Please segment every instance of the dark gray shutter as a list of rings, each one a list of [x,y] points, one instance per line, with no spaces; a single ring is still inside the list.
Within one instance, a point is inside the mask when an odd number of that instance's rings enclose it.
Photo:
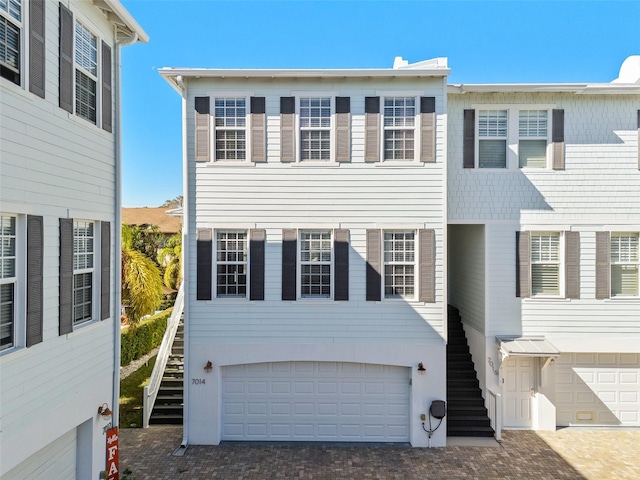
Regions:
[[[381,229],[367,229],[366,234],[366,301],[381,301],[381,287],[382,279],[381,274],[382,270]]]
[[[212,229],[197,229],[197,246],[196,250],[197,262],[196,266],[197,296],[197,300],[212,300],[212,254],[213,248],[212,233]]]
[[[596,232],[596,287],[596,291],[595,293],[596,299],[605,299],[610,298],[610,232]]]
[[[380,162],[380,97],[365,97],[365,162]]]
[[[27,215],[27,279],[26,330],[26,346],[30,347],[43,341],[43,227],[43,217],[39,216]]]
[[[637,122],[638,134],[637,138],[638,142],[637,141],[638,149],[637,147],[638,161],[638,169],[640,169],[640,110],[638,110],[637,113]]]
[[[59,274],[59,334],[64,335],[73,331],[73,248],[74,240],[73,219],[65,218],[60,218],[59,222],[60,228],[60,233]]]
[[[463,168],[475,168],[475,110],[471,109],[465,109],[463,115]]]
[[[29,7],[29,91],[45,99],[45,13],[44,0],[31,0]]]
[[[526,298],[531,296],[530,289],[530,278],[531,274],[530,259],[530,232],[516,232],[516,297]]]
[[[565,297],[572,299],[580,299],[580,236],[579,232],[570,232],[568,231],[564,233],[565,239]]]
[[[349,230],[345,229],[338,229],[334,231],[334,258],[335,272],[334,301],[349,301]]]
[[[211,140],[210,125],[210,97],[195,97],[195,110],[194,114],[195,120],[195,162],[206,162],[210,161],[210,144]]]
[[[436,250],[435,239],[435,230],[431,229],[421,229],[419,233],[419,302],[435,302],[435,254]]]
[[[100,273],[100,289],[101,293],[100,312],[100,319],[105,320],[110,317],[111,295],[111,239],[110,222],[103,221],[100,225],[101,238],[100,239],[100,253],[101,251],[100,262],[101,266]]]
[[[73,103],[74,94],[73,87],[73,34],[74,30],[73,19],[73,14],[60,2],[59,7],[60,20],[59,27],[59,106],[70,113],[74,112]]]
[[[421,141],[420,162],[436,162],[436,146],[435,125],[436,121],[435,104],[435,97],[421,97],[421,103],[420,107],[421,115]]]
[[[281,121],[280,130],[281,162],[285,162],[287,163],[294,162],[296,157],[295,152],[295,97],[280,97],[280,123]]]
[[[351,128],[350,101],[350,97],[336,97],[336,161],[340,163],[350,162],[351,158]]]
[[[266,140],[266,114],[265,97],[250,97],[251,121],[251,161],[257,163],[263,163],[267,161]]]
[[[265,256],[266,232],[264,229],[250,229],[249,255],[250,267],[249,271],[250,279],[250,300],[264,300]]]
[[[112,110],[112,63],[111,48],[102,40],[102,128],[106,131],[111,132],[113,131]]]
[[[297,231],[294,229],[283,229],[282,234],[282,300],[296,300],[297,284],[296,272],[297,262]]]
[[[552,165],[554,170],[563,170],[565,167],[565,155],[564,132],[564,109],[552,109],[552,144],[553,156]]]

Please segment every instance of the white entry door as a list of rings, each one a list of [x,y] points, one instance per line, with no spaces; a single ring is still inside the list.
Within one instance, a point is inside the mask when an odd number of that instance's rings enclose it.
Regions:
[[[507,428],[531,428],[532,424],[532,401],[535,390],[535,372],[534,367],[535,359],[530,357],[508,357],[503,364],[503,374],[504,382],[503,386],[504,398],[504,426]]]
[[[330,441],[379,442],[409,442],[409,368],[386,365],[330,362],[277,362],[222,367],[222,439],[248,441]]]

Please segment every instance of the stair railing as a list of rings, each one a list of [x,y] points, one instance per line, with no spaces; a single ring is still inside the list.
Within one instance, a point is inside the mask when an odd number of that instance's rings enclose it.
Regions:
[[[501,394],[494,391],[490,388],[487,388],[488,394],[488,413],[490,421],[490,424],[494,431],[495,440],[499,441],[501,440],[502,420],[502,401]]]
[[[165,333],[157,355],[153,371],[151,375],[149,385],[144,387],[143,392],[143,428],[148,428],[150,416],[157,397],[167,363],[184,308],[184,289],[183,284],[180,287],[174,304],[172,313],[168,320]]]

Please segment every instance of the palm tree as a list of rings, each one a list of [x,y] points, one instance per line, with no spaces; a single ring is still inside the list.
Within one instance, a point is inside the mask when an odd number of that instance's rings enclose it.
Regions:
[[[139,227],[122,224],[122,301],[125,306],[127,315],[131,324],[136,325],[144,315],[151,314],[162,304],[162,283],[160,271],[155,262],[140,251],[133,248],[140,235]]]
[[[165,269],[163,278],[165,286],[176,291],[178,289],[182,281],[182,232],[178,232],[166,240],[165,246],[158,254],[157,259],[159,264]]]

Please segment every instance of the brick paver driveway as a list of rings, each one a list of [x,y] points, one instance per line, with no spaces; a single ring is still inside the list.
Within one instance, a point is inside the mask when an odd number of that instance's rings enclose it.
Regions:
[[[163,427],[144,429],[123,429],[120,433],[120,470],[130,467],[134,480],[166,480],[233,479],[253,480],[278,479],[312,479],[316,480],[361,479],[548,479],[552,480],[565,479],[640,479],[640,430],[605,430],[565,429],[554,432],[504,431],[502,444],[498,447],[469,447],[453,446],[437,449],[426,449],[401,446],[262,445],[190,446],[183,457],[171,456],[182,440],[182,427]]]

